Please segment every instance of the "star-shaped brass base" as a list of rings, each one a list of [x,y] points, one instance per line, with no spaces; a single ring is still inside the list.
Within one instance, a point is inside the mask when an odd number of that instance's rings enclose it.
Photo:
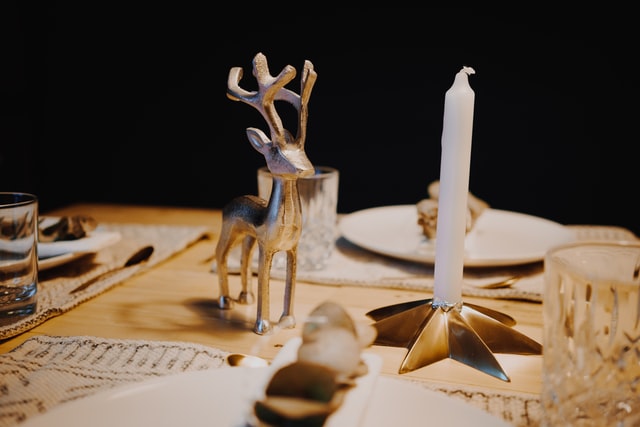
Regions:
[[[374,320],[378,334],[374,344],[395,347],[405,347],[409,350],[399,369],[400,374],[412,371],[444,359],[450,358],[507,382],[511,381],[492,353],[505,353],[529,355],[541,355],[543,346],[512,328],[516,322],[512,317],[488,308],[462,302],[454,305],[434,304],[434,299],[425,299],[382,307],[368,312],[367,316]]]

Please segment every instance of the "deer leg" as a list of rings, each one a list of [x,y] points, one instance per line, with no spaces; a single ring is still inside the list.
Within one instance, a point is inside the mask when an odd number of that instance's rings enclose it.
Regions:
[[[233,306],[233,301],[229,294],[228,277],[228,268],[227,261],[231,243],[229,233],[223,226],[223,228],[216,247],[216,255],[217,271],[220,293],[218,303],[220,309],[231,309]]]
[[[256,300],[252,291],[252,261],[256,240],[254,236],[249,235],[243,238],[241,256],[241,278],[242,288],[237,301],[242,304],[251,304]]]
[[[270,271],[274,252],[271,250],[266,250],[262,244],[259,244],[259,257],[258,280],[257,314],[254,332],[260,335],[268,334],[272,332],[272,326],[270,320],[270,298],[269,289]]]
[[[294,328],[296,323],[293,313],[293,304],[295,285],[295,281],[297,266],[297,248],[290,249],[286,253],[287,264],[286,267],[286,277],[284,293],[284,298],[283,311],[279,321],[279,326],[286,328]]]

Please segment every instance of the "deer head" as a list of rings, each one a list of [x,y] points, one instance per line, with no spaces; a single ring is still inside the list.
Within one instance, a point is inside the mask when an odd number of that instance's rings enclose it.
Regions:
[[[247,136],[253,147],[264,156],[268,167],[272,174],[284,176],[294,175],[299,177],[312,174],[313,166],[307,157],[304,149],[308,116],[308,101],[317,76],[310,61],[305,61],[301,79],[301,87],[300,96],[284,87],[296,77],[296,69],[288,65],[275,77],[270,74],[266,57],[262,53],[258,53],[253,59],[253,73],[258,83],[258,91],[247,91],[239,86],[243,73],[242,67],[233,67],[229,74],[227,95],[230,99],[243,102],[256,108],[262,115],[269,127],[270,134],[268,138],[262,130],[253,127],[247,128]],[[275,106],[275,101],[286,101],[296,109],[298,116],[298,124],[295,138],[284,126]]]

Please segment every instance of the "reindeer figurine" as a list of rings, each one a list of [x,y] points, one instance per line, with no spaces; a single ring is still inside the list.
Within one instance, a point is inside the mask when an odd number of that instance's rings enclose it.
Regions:
[[[253,303],[254,297],[251,287],[251,261],[256,242],[259,250],[257,314],[254,332],[261,335],[271,333],[269,283],[273,256],[280,251],[285,251],[287,260],[283,311],[278,324],[282,327],[294,328],[293,301],[297,263],[297,248],[302,226],[301,206],[297,184],[298,178],[313,175],[314,169],[304,150],[308,112],[307,104],[317,76],[310,61],[305,61],[301,81],[301,91],[300,96],[284,87],[295,78],[296,70],[288,64],[276,77],[270,75],[266,57],[259,52],[253,59],[253,73],[258,83],[258,91],[247,91],[238,86],[243,74],[241,66],[232,68],[229,73],[227,95],[230,99],[246,103],[257,109],[266,121],[270,130],[270,138],[260,129],[249,127],[246,131],[249,141],[255,149],[264,155],[267,166],[273,177],[272,189],[269,201],[250,195],[240,196],[229,202],[223,209],[222,227],[216,250],[217,271],[220,290],[219,305],[220,309],[231,309],[234,301],[229,295],[227,259],[230,249],[241,243],[241,280],[242,288],[237,302],[243,304]],[[298,114],[298,126],[295,138],[283,125],[274,105],[274,101],[286,101],[296,109]]]

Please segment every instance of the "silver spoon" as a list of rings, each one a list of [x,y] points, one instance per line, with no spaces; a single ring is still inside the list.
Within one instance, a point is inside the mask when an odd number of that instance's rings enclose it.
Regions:
[[[265,367],[269,365],[269,361],[260,357],[256,356],[239,353],[231,353],[226,356],[226,361],[228,365],[235,367],[239,366],[244,367]]]
[[[75,293],[80,291],[86,288],[109,275],[132,266],[137,265],[149,259],[154,251],[154,247],[150,245],[143,247],[130,256],[122,266],[99,275],[73,289],[70,293]]]

